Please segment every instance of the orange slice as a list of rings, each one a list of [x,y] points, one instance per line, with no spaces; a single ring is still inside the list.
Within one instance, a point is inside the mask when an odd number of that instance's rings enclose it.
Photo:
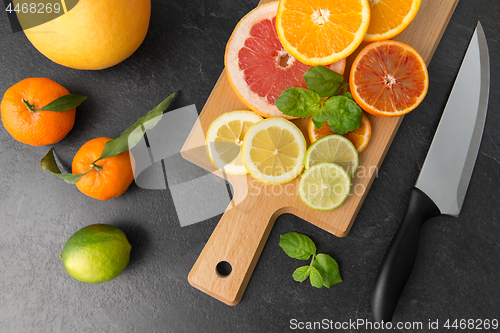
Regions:
[[[361,43],[368,28],[370,17],[370,9],[368,0],[280,0],[276,21],[278,37],[285,48],[293,57],[308,65],[323,65],[333,63],[350,55]]]
[[[351,92],[354,99],[362,109],[374,115],[381,116],[399,116],[414,110],[421,102],[427,93],[429,81],[428,74],[425,62],[415,49],[403,43],[391,40],[369,43],[358,55],[352,64],[349,80]]]
[[[370,23],[364,39],[365,42],[371,42],[381,40],[391,39],[401,33],[412,21],[416,15],[420,6],[421,0],[370,0],[370,10],[371,14],[370,19]]]
[[[290,55],[281,44],[276,33],[276,16],[278,5],[277,1],[259,6],[246,15],[238,24],[234,30],[226,46],[225,59],[225,66],[228,79],[236,94],[243,103],[253,111],[264,117],[276,117],[293,118],[283,114],[273,103],[283,90],[292,87],[307,87],[303,75],[311,66],[303,64]],[[328,66],[331,69],[343,75],[346,63],[343,59]]]
[[[361,127],[353,131],[348,132],[343,136],[351,141],[354,145],[358,153],[360,153],[366,148],[371,137],[371,124],[367,116],[364,113],[361,120]],[[308,125],[308,134],[311,144],[322,137],[329,135],[334,134],[329,127],[326,122],[323,126],[318,129],[315,128],[314,124],[310,118]]]

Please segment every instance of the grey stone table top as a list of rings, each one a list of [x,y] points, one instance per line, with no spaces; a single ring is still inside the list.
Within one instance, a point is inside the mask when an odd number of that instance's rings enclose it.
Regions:
[[[189,286],[187,275],[221,216],[180,228],[169,191],[141,189],[134,182],[126,193],[118,198],[103,202],[86,197],[74,187],[41,170],[38,163],[49,148],[27,146],[16,141],[0,126],[0,332],[283,332],[293,330],[295,324],[325,320],[339,323],[374,322],[369,305],[379,264],[403,216],[409,197],[409,189],[414,185],[470,38],[478,20],[482,23],[489,43],[491,70],[491,87],[488,113],[481,147],[460,218],[441,216],[424,224],[415,267],[394,315],[394,322],[422,322],[424,328],[393,330],[408,332],[449,331],[442,327],[446,321],[500,319],[500,92],[500,2],[496,0],[461,0],[429,66],[430,82],[429,94],[418,109],[405,117],[349,235],[338,238],[292,215],[286,214],[277,219],[240,304],[230,307]],[[4,12],[0,12],[0,92],[26,77],[49,77],[76,93],[91,97],[77,110],[76,125],[66,138],[54,146],[61,160],[69,164],[80,145],[93,138],[103,136],[115,137],[174,90],[181,89],[170,109],[194,104],[201,110],[222,70],[225,44],[238,20],[256,5],[257,1],[153,0],[149,32],[142,46],[128,59],[116,66],[102,71],[79,71],[56,65],[34,49],[22,32],[13,33]],[[126,270],[115,280],[99,285],[83,284],[68,276],[58,256],[69,235],[92,223],[107,223],[122,228],[132,244],[131,260]],[[280,234],[292,231],[303,233],[313,238],[320,252],[329,254],[339,262],[343,282],[330,288],[315,289],[307,283],[297,283],[290,277],[299,262],[286,256],[278,245]],[[377,331],[362,325],[329,330],[343,332]],[[431,330],[428,325],[439,320],[440,330]]]

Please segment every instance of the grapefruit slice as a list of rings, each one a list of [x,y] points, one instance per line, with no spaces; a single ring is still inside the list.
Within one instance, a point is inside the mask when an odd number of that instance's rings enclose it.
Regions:
[[[300,62],[290,55],[281,44],[276,31],[276,17],[278,6],[278,1],[258,6],[241,19],[234,30],[227,44],[225,54],[225,66],[228,79],[236,94],[247,107],[264,117],[283,117],[289,119],[293,118],[285,115],[273,104],[282,91],[290,87],[307,87],[302,75],[311,67]],[[341,74],[344,72],[346,61],[343,59],[332,64],[327,67]]]

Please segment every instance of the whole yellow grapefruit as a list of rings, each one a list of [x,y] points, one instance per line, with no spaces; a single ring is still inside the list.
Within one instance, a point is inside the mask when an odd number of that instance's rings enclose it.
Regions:
[[[24,30],[27,37],[36,49],[51,60],[61,65],[77,69],[97,70],[114,66],[132,55],[142,43],[148,30],[151,11],[151,0],[79,0],[76,6],[63,15],[43,24]],[[23,21],[22,14],[18,13],[19,21],[23,27]]]

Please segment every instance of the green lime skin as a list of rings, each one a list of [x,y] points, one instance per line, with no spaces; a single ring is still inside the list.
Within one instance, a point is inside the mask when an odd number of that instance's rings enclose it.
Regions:
[[[71,236],[66,243],[60,255],[64,266],[69,275],[79,281],[92,284],[96,284],[109,281],[117,277],[126,267],[129,261],[131,246],[128,241],[125,234],[119,229],[113,226],[105,224],[95,224],[82,228]]]

